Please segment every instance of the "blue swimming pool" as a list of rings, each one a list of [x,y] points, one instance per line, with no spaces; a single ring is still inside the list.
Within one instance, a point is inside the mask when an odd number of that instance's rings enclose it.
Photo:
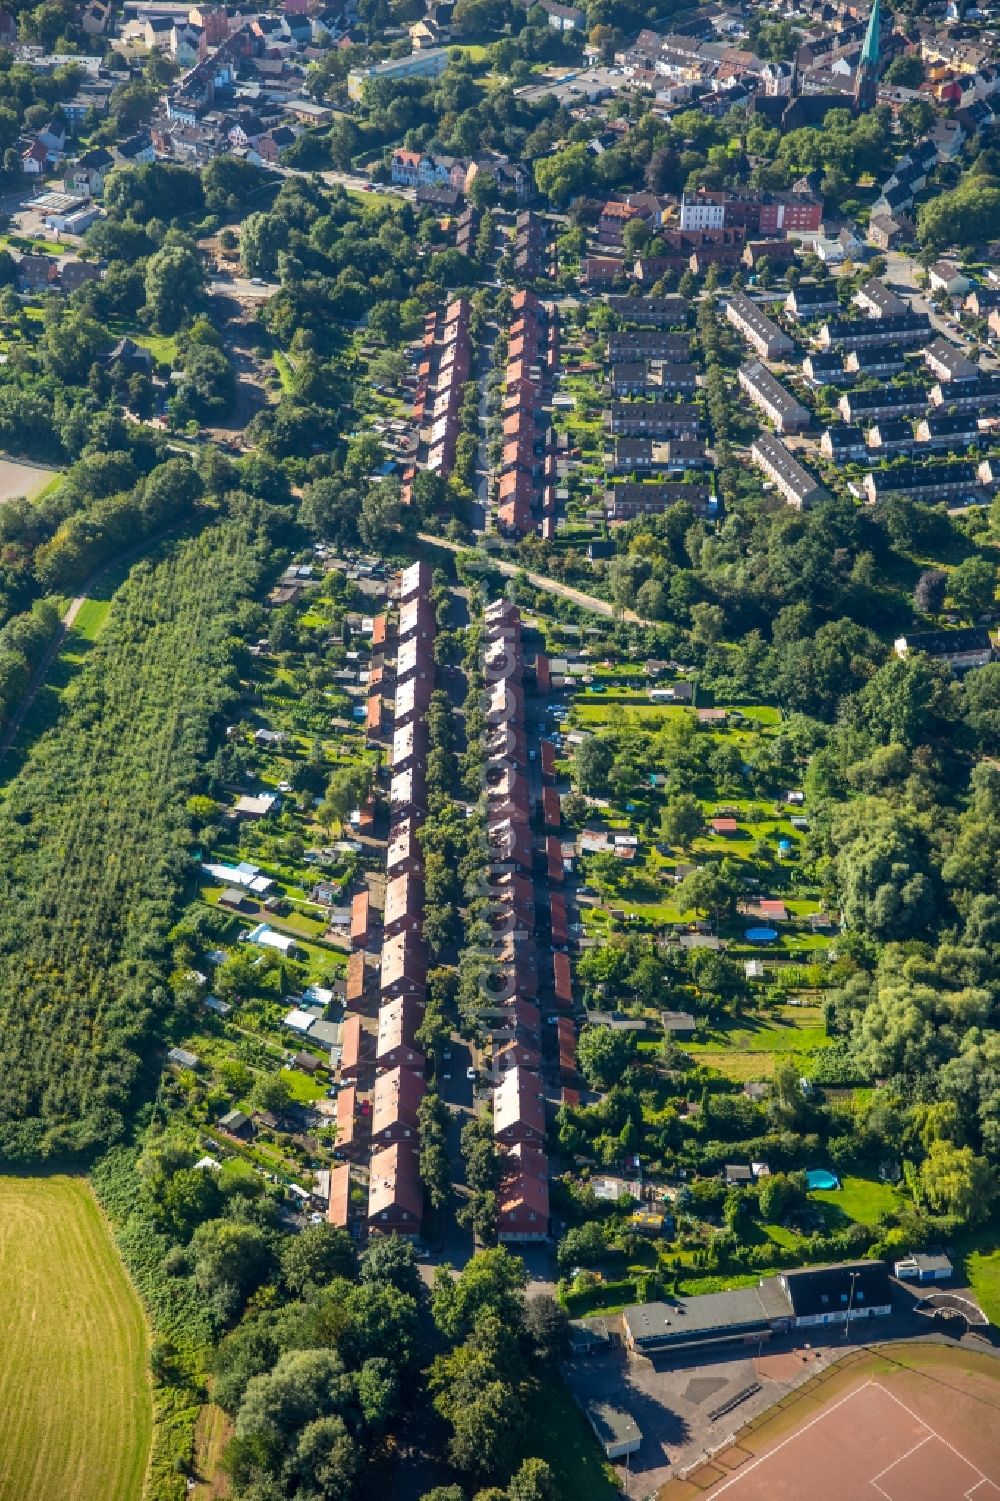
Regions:
[[[769,927],[753,927],[745,930],[745,937],[749,942],[756,943],[770,943],[775,941],[778,936],[777,930]]]
[[[834,1190],[840,1187],[839,1179],[831,1172],[824,1169],[807,1171],[806,1176],[808,1188],[812,1190]]]

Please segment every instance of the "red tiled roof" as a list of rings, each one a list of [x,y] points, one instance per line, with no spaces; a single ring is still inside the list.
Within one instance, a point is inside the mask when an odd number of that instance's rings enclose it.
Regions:
[[[383,993],[398,985],[405,992],[422,993],[425,987],[427,964],[423,944],[420,939],[409,933],[402,933],[388,940],[382,949],[381,986]]]
[[[364,954],[360,949],[351,954],[348,960],[346,979],[345,1000],[347,1007],[358,1006],[363,1001],[365,986],[365,965]]]
[[[561,1007],[567,1007],[572,1005],[573,994],[572,989],[572,974],[570,961],[568,955],[555,951],[553,958],[554,987],[557,1005]]]
[[[342,1030],[342,1047],[340,1065],[341,1077],[348,1077],[359,1069],[362,1061],[362,1052],[365,1035],[362,1026],[362,1018],[354,1013],[345,1018]]]
[[[369,1190],[368,1222],[376,1228],[381,1217],[385,1216],[387,1224],[412,1223],[415,1230],[423,1213],[423,1197],[416,1152],[413,1147],[403,1143],[396,1143],[380,1151],[374,1152],[371,1159]]]
[[[351,913],[351,935],[352,943],[357,947],[364,947],[369,934],[370,908],[370,902],[368,889],[364,888],[353,895]]]
[[[396,1057],[393,1066],[416,1067],[422,1071],[425,1060],[415,1040],[415,1033],[420,1024],[424,1010],[423,1004],[410,997],[398,997],[384,1003],[379,1009],[376,1057],[380,1066],[391,1056],[402,1052],[406,1057]]]
[[[516,1136],[520,1133],[544,1139],[545,1123],[544,1101],[540,1078],[536,1073],[520,1068],[512,1068],[493,1092],[494,1133]]]
[[[327,1216],[328,1222],[340,1228],[346,1228],[349,1222],[350,1208],[351,1171],[350,1164],[337,1164],[332,1168],[330,1176],[330,1189]]]
[[[356,1087],[351,1084],[341,1087],[338,1093],[336,1104],[337,1145],[341,1147],[352,1146],[355,1140],[357,1129],[357,1112],[358,1100]]]
[[[394,1132],[416,1135],[418,1107],[426,1089],[422,1074],[412,1069],[397,1067],[388,1072],[379,1074],[376,1079],[372,1099],[372,1136],[375,1140]]]

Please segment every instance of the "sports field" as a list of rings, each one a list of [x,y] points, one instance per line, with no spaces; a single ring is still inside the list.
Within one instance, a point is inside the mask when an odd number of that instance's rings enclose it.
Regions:
[[[23,463],[12,459],[0,458],[0,504],[16,496],[24,496],[30,499],[35,497],[57,477],[58,471],[40,465]]]
[[[148,1339],[143,1312],[120,1261],[108,1230],[85,1180],[56,1175],[40,1178],[0,1176],[0,1501],[140,1501],[149,1450],[153,1417],[147,1370]]]
[[[807,1496],[813,1501],[1000,1501],[1000,1363],[991,1357],[935,1345],[887,1347],[880,1353],[860,1352],[788,1398],[683,1478],[671,1481],[661,1492],[661,1501],[798,1501]]]

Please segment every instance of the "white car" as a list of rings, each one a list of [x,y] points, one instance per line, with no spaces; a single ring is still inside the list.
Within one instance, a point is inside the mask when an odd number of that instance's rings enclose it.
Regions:
[[[475,1067],[469,1066],[466,1071],[466,1079],[474,1082],[477,1076]]]

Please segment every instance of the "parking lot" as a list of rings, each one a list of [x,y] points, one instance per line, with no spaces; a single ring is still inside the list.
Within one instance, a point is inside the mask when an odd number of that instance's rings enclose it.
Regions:
[[[642,1447],[629,1458],[633,1497],[650,1497],[678,1471],[686,1468],[776,1401],[783,1394],[827,1366],[838,1355],[838,1349],[804,1349],[783,1345],[780,1353],[766,1353],[758,1360],[756,1348],[728,1359],[714,1357],[692,1358],[683,1366],[658,1367],[648,1359],[629,1357],[620,1345],[607,1352],[574,1358],[565,1369],[566,1379],[577,1400],[599,1399],[628,1412],[642,1432]],[[733,1407],[725,1416],[713,1420],[712,1414],[755,1385],[760,1388]],[[608,1320],[612,1329],[618,1321]]]

